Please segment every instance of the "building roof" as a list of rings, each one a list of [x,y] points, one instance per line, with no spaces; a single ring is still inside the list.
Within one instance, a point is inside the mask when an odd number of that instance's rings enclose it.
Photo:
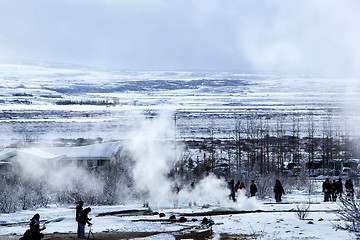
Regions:
[[[60,159],[62,156],[58,154],[54,154],[43,150],[38,148],[25,148],[17,150],[17,154],[20,155],[27,155],[28,157],[46,159],[50,159],[48,160],[54,159],[52,160]]]
[[[10,148],[6,149],[4,149],[0,151],[0,162],[3,161],[4,161],[10,158],[15,156],[16,154],[16,149]]]
[[[109,142],[107,143],[102,143],[90,145],[73,147],[56,147],[46,148],[42,149],[44,150],[55,155],[59,155],[63,156],[67,159],[80,159],[78,160],[85,159],[111,159],[114,154],[120,150],[121,146],[122,146],[120,142]]]
[[[37,148],[34,147],[30,148],[26,148],[16,149],[12,148],[6,149],[0,151],[0,162],[10,162],[12,158],[17,157],[23,157],[28,158],[50,160],[108,160],[112,161],[117,152],[121,149],[122,144],[119,142],[110,142],[106,143],[102,143],[83,146],[71,147],[59,147]]]

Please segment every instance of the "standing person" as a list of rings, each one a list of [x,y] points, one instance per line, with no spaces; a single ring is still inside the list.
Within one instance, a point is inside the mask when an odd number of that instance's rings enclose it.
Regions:
[[[285,194],[283,187],[280,181],[277,178],[274,188],[275,198],[276,202],[281,202],[282,200],[281,201],[282,194]]]
[[[323,181],[322,190],[324,193],[324,202],[326,202],[330,200],[331,189],[331,185],[329,179],[330,178],[326,178],[324,182]]]
[[[31,235],[33,240],[39,240],[43,238],[44,236],[45,235],[40,232],[41,231],[45,229],[45,225],[43,228],[40,228],[40,216],[37,212],[30,221],[30,229],[32,234]]]
[[[85,238],[85,226],[87,223],[90,227],[92,224],[90,223],[91,219],[91,218],[88,217],[89,212],[90,214],[91,208],[89,207],[80,212],[79,214],[78,223],[79,221],[80,238],[84,239]]]
[[[237,193],[238,189],[240,189],[240,180],[238,180],[235,185],[235,190]]]
[[[255,183],[254,184],[254,180],[251,180],[250,191],[250,195],[251,197],[255,197],[255,195],[257,191],[257,187]]]
[[[329,191],[330,189],[329,194],[329,200],[331,201],[335,200],[333,198],[334,186],[332,181],[330,179],[329,181],[330,187]]]
[[[189,197],[190,197],[189,206],[191,207],[192,205],[197,206],[197,204],[194,200],[194,199],[195,183],[193,182],[191,182],[190,186],[189,184],[187,191],[188,189]]]
[[[84,202],[80,200],[77,206],[76,207],[76,221],[78,222],[77,235],[79,239],[80,237],[80,225],[78,221],[79,219],[80,213],[83,209],[83,206]]]
[[[353,197],[354,195],[354,191],[353,184],[351,179],[348,179],[345,183],[345,187],[347,194],[348,197]]]
[[[142,190],[143,202],[143,207],[149,208],[149,202],[150,192],[148,188],[147,187]]]
[[[342,179],[340,177],[337,182],[336,180],[335,187],[335,193],[338,198],[338,196],[342,197],[343,189]]]
[[[172,190],[174,203],[174,208],[177,208],[178,206],[178,196],[180,189],[177,184],[176,182]]]
[[[247,196],[246,195],[246,189],[245,185],[243,181],[241,181],[238,186],[235,190],[237,194],[236,193],[236,198],[243,197]]]
[[[241,182],[238,188],[240,189],[238,190],[246,190],[246,188],[244,182]]]
[[[235,201],[236,203],[235,192],[234,179],[230,180],[228,183],[228,187],[230,191],[229,199],[232,199],[234,203]]]
[[[331,199],[332,201],[336,201],[337,197],[336,192],[336,180],[334,179],[331,184]]]

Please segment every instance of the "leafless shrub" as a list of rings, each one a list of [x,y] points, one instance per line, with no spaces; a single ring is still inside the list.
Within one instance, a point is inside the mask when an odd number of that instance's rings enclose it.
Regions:
[[[298,218],[298,219],[303,220],[304,220],[308,217],[310,213],[309,211],[310,207],[310,203],[307,204],[297,205],[297,209],[295,213]]]
[[[360,203],[357,199],[349,197],[339,197],[340,203],[339,202],[340,208],[338,214],[341,220],[345,221],[346,222],[345,226],[339,225],[341,224],[339,224],[335,226],[339,229],[346,230],[357,233],[358,233],[360,237]]]

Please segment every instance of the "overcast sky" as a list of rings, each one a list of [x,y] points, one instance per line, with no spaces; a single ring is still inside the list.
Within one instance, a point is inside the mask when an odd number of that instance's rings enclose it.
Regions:
[[[360,1],[353,0],[197,0],[0,0],[0,59],[25,59],[78,64],[103,68],[175,70],[184,69],[215,70],[257,70],[314,73],[358,73],[360,57]]]

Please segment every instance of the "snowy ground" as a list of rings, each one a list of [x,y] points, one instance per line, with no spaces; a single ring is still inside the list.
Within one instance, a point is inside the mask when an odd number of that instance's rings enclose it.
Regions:
[[[229,137],[233,132],[236,119],[244,115],[273,116],[299,114],[304,120],[302,124],[307,127],[307,119],[309,115],[320,122],[331,113],[337,113],[341,107],[347,113],[358,107],[357,81],[353,79],[335,79],[310,76],[289,76],[228,72],[153,71],[100,71],[88,69],[43,65],[0,64],[0,147],[9,145],[9,138],[13,143],[18,139],[30,138],[39,139],[49,139],[62,137],[69,138],[84,137],[122,140],[120,133],[126,131],[136,120],[135,112],[149,115],[163,111],[174,111],[180,139],[209,137],[209,128],[220,129],[223,136]],[[56,102],[65,100],[78,101],[102,101],[117,102],[117,106],[73,105],[57,105]],[[282,120],[289,120],[288,124],[292,124],[291,118]]]
[[[347,113],[357,113],[359,108],[359,85],[356,79],[332,79],[309,76],[287,76],[235,73],[225,72],[103,71],[66,67],[5,64],[0,64],[0,147],[5,147],[25,139],[37,139],[44,142],[59,138],[102,138],[106,141],[111,140],[121,140],[137,121],[135,112],[147,116],[166,110],[174,112],[174,118],[178,134],[175,139],[192,139],[209,137],[212,129],[216,129],[222,136],[214,136],[232,138],[236,120],[244,115],[272,116],[298,114],[303,119],[302,123],[307,130],[309,116],[322,123],[331,113],[341,115],[341,111]],[[338,209],[337,203],[323,203],[321,193],[312,196],[294,192],[285,196],[282,204],[275,204],[273,199],[261,200],[242,198],[237,203],[225,202],[198,201],[198,207],[189,207],[187,199],[180,199],[179,207],[174,209],[171,200],[166,204],[157,205],[151,202],[152,211],[167,214],[162,218],[157,215],[136,215],[97,216],[102,213],[124,210],[143,210],[141,202],[128,203],[120,206],[92,206],[93,232],[154,232],[155,235],[143,239],[171,239],[188,227],[200,227],[202,218],[207,217],[213,220],[213,239],[224,239],[225,234],[234,234],[233,239],[246,236],[261,239],[355,239],[345,231],[336,231],[334,225],[342,223],[334,211]],[[0,215],[0,239],[17,239],[27,229],[29,220],[35,213],[39,213],[43,221],[48,221],[44,233],[48,236],[53,232],[66,233],[75,238],[76,224],[74,217],[74,206],[50,206],[47,208],[35,209]],[[100,100],[118,101],[117,106],[71,105],[57,105],[56,102],[65,100],[79,101]],[[310,201],[310,214],[306,220],[299,220],[292,210]],[[196,218],[195,222],[189,221],[184,223],[167,221],[173,213],[178,220],[182,215],[189,220]],[[294,123],[290,119],[283,119],[288,125]],[[349,115],[358,120],[357,115]],[[254,211],[244,213],[239,210]]]
[[[214,220],[212,239],[224,239],[226,235],[241,239],[316,239],[337,240],[354,239],[354,236],[343,230],[336,230],[334,226],[338,224],[344,224],[336,214],[339,204],[332,202],[322,202],[323,196],[319,193],[315,195],[309,195],[297,192],[284,196],[282,204],[275,203],[273,199],[259,200],[253,198],[239,197],[238,203],[225,202],[221,204],[201,202],[198,207],[190,207],[185,199],[180,199],[178,208],[173,208],[171,201],[167,206],[152,206],[152,212],[165,213],[165,217],[160,218],[159,215],[137,215],[134,211],[147,210],[139,207],[141,203],[128,204],[117,206],[91,206],[92,210],[90,214],[93,224],[92,229],[93,233],[106,232],[155,232],[154,236],[139,238],[140,239],[172,239],[183,230],[190,227],[194,229],[201,226],[201,220],[205,217]],[[29,220],[35,213],[39,213],[42,221],[47,221],[45,233],[51,240],[50,233],[68,233],[71,237],[76,237],[76,223],[74,217],[74,206],[59,207],[55,206],[50,207],[23,211],[11,214],[1,214],[0,239],[12,239],[21,234],[27,229]],[[296,210],[300,206],[310,201],[311,203],[309,216],[304,220],[300,220],[292,210]],[[100,216],[98,214],[120,211],[124,210],[135,210],[127,214]],[[186,217],[188,221],[183,223],[168,220],[171,215],[175,215],[177,220],[182,216]]]

